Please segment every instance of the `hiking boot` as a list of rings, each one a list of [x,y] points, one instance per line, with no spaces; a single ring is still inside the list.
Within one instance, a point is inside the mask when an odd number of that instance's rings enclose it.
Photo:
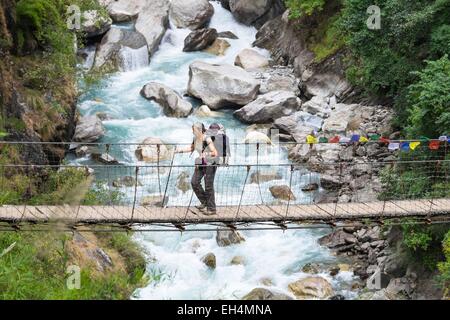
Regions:
[[[212,215],[216,215],[217,214],[216,210],[212,210],[208,209],[208,210],[205,211],[207,212],[203,212],[203,214],[208,216]]]
[[[202,205],[197,205],[199,206],[195,206],[196,209],[202,212],[206,211],[206,206]]]

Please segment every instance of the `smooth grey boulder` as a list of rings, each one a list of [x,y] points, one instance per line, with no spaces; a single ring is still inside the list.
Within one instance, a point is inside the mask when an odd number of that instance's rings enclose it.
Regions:
[[[235,18],[239,21],[247,25],[253,25],[260,28],[263,24],[267,21],[275,17],[280,14],[284,12],[284,2],[281,0],[255,0],[251,1],[247,0],[229,0],[227,1],[222,1],[222,6],[230,10]]]
[[[225,107],[243,106],[249,103],[255,99],[260,86],[259,82],[252,78],[250,74],[241,68],[225,64],[211,64],[199,61],[191,63],[189,70],[188,93],[192,96],[200,99],[213,110],[219,109]]]
[[[287,91],[273,91],[260,96],[257,99],[238,110],[234,112],[234,116],[244,123],[265,123],[272,122],[276,119],[286,116],[288,116],[297,111],[298,111],[301,105],[301,101],[294,93]]]
[[[293,298],[285,294],[281,293],[274,292],[264,288],[255,288],[243,297],[242,296],[242,300],[293,300]]]
[[[217,230],[216,239],[217,244],[221,247],[229,246],[234,244],[238,244],[245,241],[244,237],[237,231],[231,230]]]
[[[214,7],[210,4],[208,0],[172,0],[170,8],[170,18],[174,25],[179,28],[188,28],[194,30],[201,28],[208,24],[210,20],[214,13]]]
[[[107,7],[107,11],[114,22],[126,22],[134,20],[138,17],[139,13],[144,5],[146,0],[114,0],[116,1],[111,1]]]
[[[218,34],[216,29],[212,28],[206,28],[202,29],[196,30],[188,34],[184,41],[184,46],[183,51],[186,52],[200,51],[208,47],[213,44],[216,39]]]
[[[162,84],[154,82],[150,82],[141,89],[140,94],[145,98],[149,100],[153,100],[162,106],[164,114],[171,117],[187,117],[192,111],[192,104],[185,100],[176,92],[170,88]]]
[[[169,25],[169,8],[170,2],[167,0],[152,0],[150,1],[146,1],[142,7],[136,22],[135,27],[136,31],[140,32],[145,38],[148,46],[148,50],[151,56],[157,50],[166,31]]]
[[[79,119],[76,126],[74,135],[73,137],[73,141],[82,142],[94,142],[100,139],[105,133],[104,128],[101,121],[98,117],[94,116],[84,116]]]
[[[305,135],[311,134],[314,130],[318,131],[322,127],[323,119],[317,116],[307,113],[303,111],[298,111],[288,116],[282,117],[275,120],[273,124],[273,128],[281,130],[280,131],[291,135],[296,141],[300,142],[304,142]]]
[[[251,49],[248,48],[244,49],[236,56],[234,64],[247,70],[258,69],[263,69],[269,66],[269,59],[264,56],[256,51],[256,50]]]
[[[229,31],[225,31],[223,32],[219,32],[218,35],[219,38],[235,39],[239,39],[238,38],[233,32]]]
[[[127,61],[123,52],[128,49],[137,50],[146,47],[147,43],[143,35],[138,32],[134,31],[117,28],[111,28],[103,38],[95,54],[94,66],[97,68],[108,66],[111,68],[121,70],[126,70],[128,61]],[[144,57],[147,62],[148,64],[148,57]]]

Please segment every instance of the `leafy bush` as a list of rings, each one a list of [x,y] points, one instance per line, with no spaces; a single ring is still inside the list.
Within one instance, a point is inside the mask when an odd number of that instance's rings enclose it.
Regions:
[[[445,24],[438,27],[432,32],[431,39],[431,47],[430,49],[432,54],[437,58],[439,58],[446,54],[450,53],[450,26],[449,24]]]
[[[427,66],[422,71],[413,73],[420,79],[417,82],[409,86],[409,99],[410,105],[408,123],[408,132],[410,136],[426,135],[431,137],[435,137],[450,132],[450,61],[447,55],[436,61],[427,61]]]
[[[444,290],[444,298],[449,299],[450,297],[450,230],[449,230],[446,235],[443,241],[442,242],[443,252],[445,257],[445,261],[438,263],[438,267],[440,274],[438,278],[439,281]]]
[[[285,0],[286,6],[290,11],[290,18],[298,18],[304,15],[310,15],[314,13],[315,12],[322,10],[325,4],[326,0]]]

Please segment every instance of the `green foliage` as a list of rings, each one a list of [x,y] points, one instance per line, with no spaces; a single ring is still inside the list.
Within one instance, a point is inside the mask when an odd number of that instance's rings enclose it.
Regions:
[[[421,134],[432,137],[440,136],[449,132],[450,128],[450,61],[446,55],[436,61],[427,61],[427,66],[421,71],[415,73],[419,80],[415,83],[409,86],[409,100],[410,104],[407,133],[411,136],[417,136]]]
[[[110,190],[104,182],[100,181],[96,181],[94,186],[90,188],[88,192],[85,194],[83,202],[84,205],[106,205],[104,204],[116,205],[120,204],[124,197],[123,193],[117,190]]]
[[[410,256],[413,260],[422,264],[431,271],[435,270],[439,262],[442,261],[443,255],[441,248],[441,244],[448,230],[448,226],[445,224],[439,225],[423,225],[413,224],[408,220],[402,225],[403,239],[403,243],[410,251]]]
[[[294,19],[300,17],[304,15],[311,15],[315,12],[321,11],[323,8],[326,2],[326,0],[285,0],[286,7],[290,10],[290,18]]]
[[[444,55],[450,53],[450,26],[449,24],[445,24],[438,27],[434,30],[433,31],[431,37],[431,54],[435,56],[437,58],[439,58]]]
[[[328,19],[320,26],[319,26],[314,34],[314,38],[318,39],[311,43],[309,47],[311,51],[315,54],[315,61],[320,62],[335,53],[345,45],[345,41],[343,37],[339,28],[339,23],[340,15],[339,13]]]
[[[19,233],[3,232],[0,235],[0,254],[7,248],[11,249],[0,257],[0,299],[124,299],[128,299],[138,284],[143,284],[137,280],[130,284],[130,276],[126,273],[118,271],[112,271],[100,276],[94,276],[90,268],[84,267],[81,271],[81,289],[69,290],[66,285],[68,275],[66,271],[70,262],[68,249],[66,244],[71,236],[63,233],[41,232],[23,232]]]
[[[444,292],[444,298],[449,299],[450,297],[450,229],[445,236],[442,242],[443,251],[445,258],[445,260],[439,263],[438,262],[438,267],[440,274],[438,278],[439,283],[440,283],[443,288]]]

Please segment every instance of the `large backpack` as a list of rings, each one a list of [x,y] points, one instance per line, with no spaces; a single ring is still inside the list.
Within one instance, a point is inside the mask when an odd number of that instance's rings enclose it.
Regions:
[[[224,126],[220,124],[214,123],[206,130],[205,134],[206,138],[210,137],[213,142],[216,149],[218,153],[218,161],[217,165],[228,165],[229,159],[231,155],[229,139],[226,133]],[[206,149],[206,142],[204,142],[203,148]]]

